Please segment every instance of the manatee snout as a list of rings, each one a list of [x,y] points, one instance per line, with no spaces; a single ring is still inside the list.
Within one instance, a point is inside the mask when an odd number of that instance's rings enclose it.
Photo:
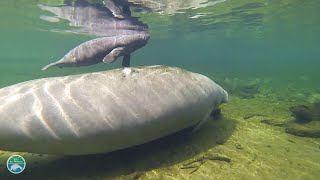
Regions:
[[[228,92],[223,89],[223,94],[224,94],[223,98],[222,103],[228,103],[229,99],[229,97]]]
[[[146,45],[150,37],[150,34],[146,32],[142,32],[144,33],[139,34],[139,37],[140,43],[142,46]]]
[[[150,37],[150,34],[147,32],[138,32],[140,33],[132,34],[133,35],[128,35],[123,39],[122,44],[128,46],[126,47],[130,47],[134,49],[133,51],[142,47],[146,45]]]
[[[132,36],[128,38],[131,39],[132,42],[136,42],[136,43],[140,42],[142,44],[146,44],[148,41],[150,37],[150,34],[147,32],[139,32],[139,33],[131,35]]]
[[[148,41],[150,37],[150,34],[146,32],[144,34],[143,32],[140,36],[141,39],[145,41]]]

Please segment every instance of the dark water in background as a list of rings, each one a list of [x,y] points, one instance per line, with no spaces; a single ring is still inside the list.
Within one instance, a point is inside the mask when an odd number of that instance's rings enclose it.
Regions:
[[[318,77],[320,46],[320,26],[319,15],[320,3],[316,1],[283,0],[279,1],[257,0],[246,0],[236,1],[226,0],[207,7],[197,8],[180,9],[177,7],[173,10],[164,9],[162,14],[151,12],[134,13],[134,16],[141,17],[141,20],[149,25],[152,37],[147,46],[133,54],[132,65],[139,65],[162,64],[183,67],[187,69],[208,75],[218,73],[233,77],[258,77],[265,76],[277,79],[296,78],[307,75],[312,85],[319,84]],[[78,44],[93,38],[89,36],[69,33],[62,33],[50,32],[54,29],[62,30],[69,29],[68,22],[64,21],[57,23],[52,23],[41,20],[40,15],[50,15],[50,13],[41,11],[36,5],[40,1],[24,0],[0,1],[1,22],[0,27],[0,47],[1,51],[0,58],[0,86],[6,85],[33,78],[101,70],[120,67],[120,60],[116,64],[108,65],[101,64],[92,67],[56,69],[41,73],[40,68],[50,62],[58,60],[67,52]],[[204,16],[197,17],[199,14]]]

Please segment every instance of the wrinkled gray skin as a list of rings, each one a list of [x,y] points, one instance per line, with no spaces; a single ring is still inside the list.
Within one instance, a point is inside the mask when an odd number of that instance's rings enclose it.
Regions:
[[[144,46],[147,42],[150,36],[147,32],[140,32],[139,34],[135,33],[131,35],[123,35],[108,37],[97,38],[86,42],[81,44],[72,50],[68,53],[60,60],[56,62],[50,64],[42,68],[42,71],[54,66],[63,67],[86,66],[98,63],[103,62],[108,64],[114,62],[118,57],[123,56],[123,60],[122,65],[124,67],[130,67],[130,54],[136,50]]]
[[[77,46],[67,54],[60,60],[54,63],[52,63],[42,68],[42,71],[54,66],[65,67],[87,66],[101,62],[110,63],[117,59],[118,57],[123,56],[122,67],[130,67],[130,54],[136,50],[146,45],[150,36],[147,31],[148,27],[136,18],[132,17],[127,0],[117,0],[112,1],[105,1],[105,7],[97,7],[88,5],[52,7],[43,5],[38,5],[42,10],[49,11],[55,14],[57,18],[70,21],[70,26],[81,27],[76,31],[86,33],[98,36],[99,38],[88,41]],[[41,18],[50,20],[50,18]]]
[[[121,69],[78,75],[39,79],[25,82],[0,89],[0,149],[3,150],[49,154],[77,155],[103,153],[125,148],[151,141],[190,127],[198,126],[204,122],[212,111],[218,108],[221,103],[227,102],[228,94],[221,87],[205,76],[177,68],[161,66],[149,66],[145,67],[132,68],[133,72],[126,76]]]

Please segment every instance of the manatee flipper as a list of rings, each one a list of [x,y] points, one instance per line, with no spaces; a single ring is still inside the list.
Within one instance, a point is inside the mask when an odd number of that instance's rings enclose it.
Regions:
[[[122,67],[130,67],[130,54],[126,54],[128,55],[124,55],[122,63]]]
[[[196,126],[192,129],[192,133],[193,133],[199,130],[204,123],[205,125],[205,121],[206,122],[210,119],[212,110],[211,109],[208,111],[207,112],[202,120],[200,120]]]
[[[122,47],[118,47],[116,48],[115,48],[108,54],[104,57],[103,62],[109,64],[113,62],[120,56],[121,56],[121,54],[124,50],[126,48]]]

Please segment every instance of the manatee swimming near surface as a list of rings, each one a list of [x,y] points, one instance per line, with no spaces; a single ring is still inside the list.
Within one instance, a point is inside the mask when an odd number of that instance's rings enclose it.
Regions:
[[[81,44],[73,49],[68,53],[60,60],[56,62],[50,64],[42,68],[42,71],[54,66],[63,67],[86,66],[102,62],[107,63],[111,63],[115,61],[118,57],[123,56],[123,61],[122,66],[126,67],[130,66],[130,54],[138,49],[142,47],[147,43],[150,36],[148,32],[142,32],[138,33],[135,33],[131,35],[120,35],[116,36],[108,37],[97,38],[86,42]]]
[[[87,66],[101,62],[110,63],[116,60],[118,57],[123,56],[123,61],[122,66],[126,67],[130,66],[130,54],[136,50],[146,45],[150,36],[151,35],[147,32],[148,26],[138,20],[139,19],[131,16],[128,0],[109,0],[105,2],[105,6],[104,7],[81,3],[74,6],[67,5],[65,6],[55,6],[53,7],[39,4],[38,7],[45,11],[49,11],[55,14],[56,17],[41,16],[42,19],[56,21],[60,19],[64,19],[70,21],[70,26],[79,27],[78,29],[70,32],[75,32],[86,33],[97,36],[98,38],[83,43],[73,49],[60,60],[54,63],[52,63],[42,68],[43,71],[53,66],[63,67],[78,66]]]
[[[125,75],[122,69],[117,69],[106,71],[61,77],[45,78],[28,81],[0,89],[0,149],[11,151],[52,154],[75,155],[105,153],[149,142],[187,128],[198,126],[203,123],[220,104],[228,101],[228,93],[206,76],[178,68],[162,66],[147,66],[145,67],[134,67],[129,75]]]

